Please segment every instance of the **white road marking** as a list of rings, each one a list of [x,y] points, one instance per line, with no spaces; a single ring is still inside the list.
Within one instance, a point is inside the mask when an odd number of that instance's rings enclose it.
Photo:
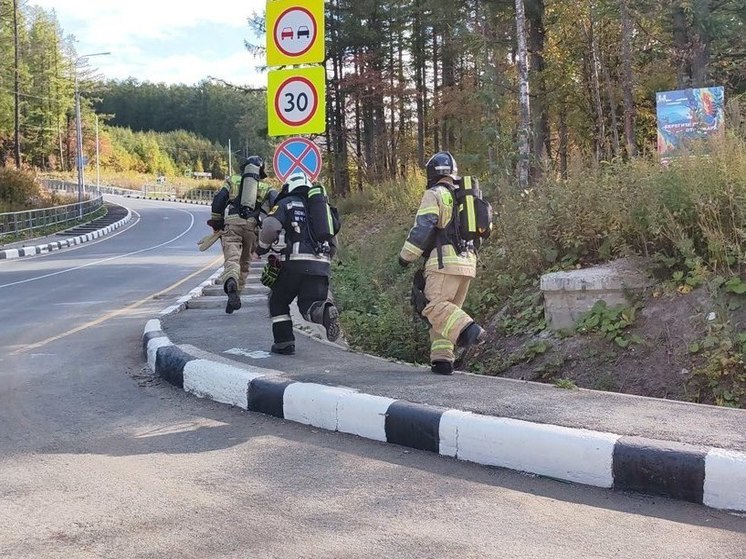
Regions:
[[[66,306],[85,305],[96,304],[107,303],[110,301],[82,301],[80,302],[55,303],[54,305],[57,306]]]
[[[254,351],[247,350],[238,348],[234,348],[223,352],[226,354],[232,355],[243,356],[248,357],[254,359],[266,359],[271,357],[271,354],[265,351],[258,350]]]
[[[112,257],[92,262],[82,265],[52,273],[26,279],[6,284],[0,285],[0,289],[3,288],[28,283],[39,280],[86,268],[100,264],[135,255],[154,250],[172,243],[186,235],[194,226],[195,220],[194,215],[187,211],[183,210],[177,210],[189,215],[191,220],[190,225],[186,230],[177,236],[165,242],[155,246]]]

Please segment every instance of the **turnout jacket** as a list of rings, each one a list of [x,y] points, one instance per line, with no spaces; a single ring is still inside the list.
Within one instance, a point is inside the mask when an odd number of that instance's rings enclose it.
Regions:
[[[284,232],[285,246],[281,253],[284,257],[283,268],[293,273],[328,276],[330,271],[330,262],[336,248],[334,239],[331,244],[331,252],[327,254],[316,254],[316,245],[311,236],[305,202],[305,194],[308,190],[307,186],[301,188],[288,195],[283,195],[262,222],[262,226],[259,236],[259,246],[266,251],[280,239],[280,234]]]
[[[240,208],[240,200],[238,200],[242,178],[241,175],[233,175],[227,179],[212,201],[211,219],[225,219],[226,223],[239,224],[251,224],[256,225],[259,220],[259,216],[253,216],[246,219],[242,218],[239,214]],[[257,188],[257,205],[265,214],[269,212],[268,201],[270,192],[273,190],[269,184],[259,181]],[[228,207],[228,215],[226,219],[225,215],[225,211]]]
[[[446,274],[476,277],[476,255],[472,248],[460,254],[448,238],[448,234],[452,234],[453,225],[452,220],[454,208],[454,197],[452,192],[455,187],[447,182],[443,181],[425,191],[416,215],[415,222],[401,251],[400,257],[407,262],[414,262],[423,255],[426,259],[425,271],[434,271]],[[441,241],[442,258],[443,268],[440,270],[436,245],[439,236]]]

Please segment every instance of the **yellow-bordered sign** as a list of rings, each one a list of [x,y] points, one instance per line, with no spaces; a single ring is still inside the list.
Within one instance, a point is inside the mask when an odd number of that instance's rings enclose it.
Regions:
[[[270,136],[281,136],[311,134],[320,134],[326,130],[326,104],[325,87],[326,73],[323,65],[304,68],[270,71],[268,75],[268,127]]]
[[[324,0],[269,0],[267,4],[266,19],[267,51],[267,63],[269,67],[277,66],[320,63],[325,60],[325,31]]]

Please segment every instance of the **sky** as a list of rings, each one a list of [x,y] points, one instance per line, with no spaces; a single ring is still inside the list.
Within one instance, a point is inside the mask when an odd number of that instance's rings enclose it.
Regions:
[[[244,40],[257,44],[263,44],[263,40],[253,36],[246,20],[253,14],[262,14],[267,0],[30,0],[30,4],[55,12],[65,35],[73,35],[76,40],[75,44],[78,55],[106,51],[112,55],[91,58],[89,64],[107,79],[123,79],[133,77],[141,81],[194,84],[210,76],[237,84],[257,87],[266,86],[266,75],[258,72],[256,68],[264,63],[263,57],[255,59],[244,47]]]

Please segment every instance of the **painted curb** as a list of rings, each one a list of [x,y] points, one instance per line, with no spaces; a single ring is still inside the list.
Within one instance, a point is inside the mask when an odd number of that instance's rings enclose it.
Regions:
[[[146,324],[143,336],[143,354],[152,370],[172,384],[195,396],[311,426],[427,451],[469,462],[500,467],[564,481],[621,491],[663,496],[726,510],[746,512],[746,453],[553,425],[442,408],[362,393],[352,388],[292,381],[276,370],[252,368],[263,372],[252,372],[239,367],[195,357],[173,344],[162,330],[160,320],[154,319]],[[216,272],[212,278],[190,293],[189,299],[220,275]],[[165,310],[161,315],[180,311],[180,304]]]
[[[72,246],[79,245],[107,235],[126,224],[132,219],[132,212],[127,208],[127,215],[121,220],[101,229],[87,234],[50,243],[43,245],[28,247],[24,247],[20,249],[7,249],[0,252],[0,260],[7,260],[48,253]]]
[[[203,206],[211,205],[212,201],[203,201],[187,199],[181,199],[158,197],[154,197],[138,195],[123,195],[127,198],[147,200],[155,201],[174,202],[197,205],[205,205]]]

